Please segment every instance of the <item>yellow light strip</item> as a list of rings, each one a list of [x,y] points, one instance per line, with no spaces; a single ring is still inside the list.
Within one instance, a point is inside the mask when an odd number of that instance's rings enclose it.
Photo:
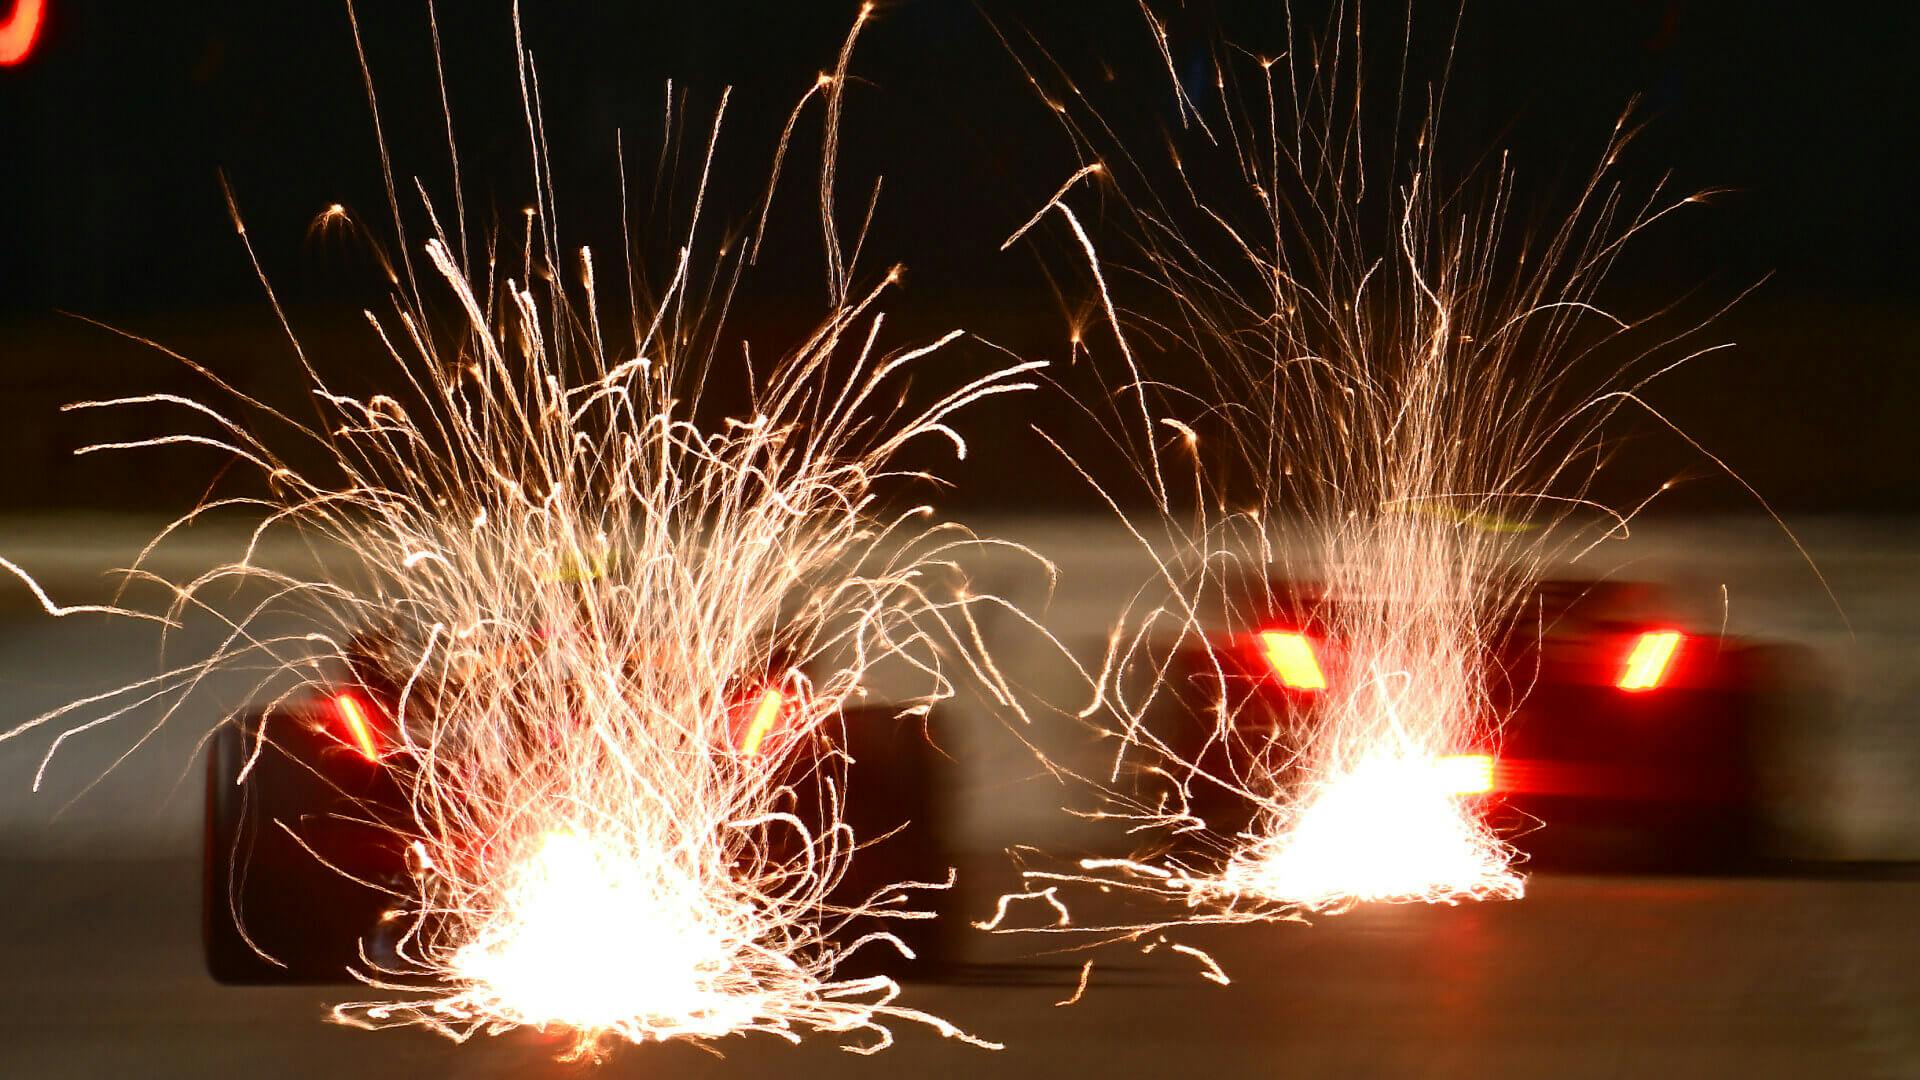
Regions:
[[[1322,690],[1327,686],[1310,642],[1305,635],[1297,632],[1267,631],[1258,635],[1265,656],[1274,672],[1287,687],[1298,690]]]
[[[777,721],[784,699],[778,690],[770,688],[763,693],[756,706],[751,721],[742,741],[741,752],[749,756],[755,755],[764,739]]]
[[[1618,688],[1629,691],[1642,691],[1656,688],[1662,683],[1683,636],[1675,631],[1646,632],[1639,636],[1616,683]]]
[[[378,751],[365,713],[359,701],[353,695],[341,694],[334,699],[335,706],[343,718],[358,749],[368,761],[378,760]]]

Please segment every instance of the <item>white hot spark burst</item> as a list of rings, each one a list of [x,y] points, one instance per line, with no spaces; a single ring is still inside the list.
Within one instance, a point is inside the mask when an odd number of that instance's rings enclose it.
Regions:
[[[829,1032],[868,1052],[890,1043],[889,1022],[910,1020],[976,1043],[944,1020],[899,1004],[892,979],[837,975],[849,952],[905,946],[884,931],[845,941],[845,926],[919,914],[900,897],[951,883],[899,883],[853,903],[831,899],[861,843],[844,822],[839,719],[882,663],[915,675],[922,689],[898,708],[919,715],[953,691],[944,661],[1012,700],[978,643],[974,606],[996,600],[967,589],[957,559],[978,540],[922,507],[893,506],[894,492],[924,479],[897,462],[904,447],[931,438],[966,452],[951,418],[981,398],[1024,389],[1036,363],[988,363],[957,379],[928,369],[962,334],[889,349],[878,306],[897,273],[860,274],[831,213],[841,94],[864,10],[829,73],[804,93],[775,155],[768,203],[796,125],[816,111],[822,128],[821,200],[830,304],[815,327],[783,352],[753,351],[750,399],[724,413],[701,397],[722,354],[739,358],[725,313],[767,230],[713,240],[703,204],[726,98],[714,114],[695,191],[659,278],[645,287],[634,241],[607,291],[590,252],[561,244],[531,62],[518,56],[538,193],[520,236],[469,245],[462,208],[447,221],[421,196],[429,240],[408,242],[396,198],[392,243],[378,243],[343,206],[328,208],[318,228],[354,228],[389,270],[392,308],[367,314],[369,345],[390,360],[388,390],[358,397],[337,390],[294,339],[322,424],[301,424],[188,362],[231,407],[166,393],[78,403],[77,410],[173,407],[197,427],[95,450],[212,445],[255,474],[254,488],[210,497],[156,536],[130,574],[163,584],[172,602],[164,611],[111,610],[177,623],[194,614],[224,621],[226,640],[212,655],[23,724],[86,728],[141,709],[158,710],[146,734],[192,716],[214,672],[263,670],[255,695],[277,705],[327,687],[369,639],[382,677],[401,689],[387,762],[409,796],[400,838],[412,853],[412,892],[393,899],[408,927],[397,968],[367,962],[358,974],[383,996],[337,1007],[337,1020],[363,1026],[423,1025],[458,1039],[525,1026],[569,1033],[574,1055],[598,1056],[609,1043]],[[190,580],[166,581],[143,569],[153,551],[190,522],[251,513],[256,526],[239,556]],[[329,572],[305,576],[263,565],[262,544],[289,532],[328,554]],[[667,131],[689,106],[669,86]],[[741,691],[775,704],[741,716]],[[53,615],[101,608],[61,608],[31,585]]]
[[[1634,236],[1701,195],[1629,194],[1612,170],[1633,133],[1624,117],[1593,150],[1593,169],[1556,225],[1525,230],[1508,162],[1450,184],[1434,158],[1444,93],[1436,86],[1418,123],[1380,124],[1368,110],[1357,5],[1339,5],[1322,34],[1289,27],[1285,49],[1264,58],[1234,46],[1216,53],[1204,83],[1185,79],[1166,26],[1143,4],[1148,33],[1167,71],[1177,118],[1164,158],[1139,156],[1091,111],[1092,94],[1047,53],[1022,59],[1027,75],[1086,162],[1007,242],[1062,224],[1072,264],[1056,276],[1087,283],[1069,349],[1109,391],[1085,412],[1105,429],[1122,465],[1061,447],[1151,558],[1157,573],[1131,600],[1110,639],[1097,700],[1083,715],[1116,747],[1109,768],[1088,778],[1104,801],[1096,813],[1152,840],[1141,855],[1050,869],[1021,857],[1027,889],[1008,900],[1049,905],[1036,928],[999,914],[985,927],[1142,938],[1179,924],[1293,919],[1362,902],[1518,898],[1524,890],[1512,850],[1482,812],[1490,747],[1529,674],[1501,667],[1498,642],[1538,619],[1530,598],[1545,569],[1623,531],[1638,507],[1615,512],[1587,496],[1604,456],[1603,427],[1623,409],[1644,410],[1641,388],[1707,350],[1679,345],[1700,323],[1662,334],[1599,307],[1596,290]],[[1253,692],[1242,656],[1276,621],[1321,643],[1319,656],[1293,657],[1285,633],[1266,644],[1272,664],[1305,664],[1287,704]],[[1142,921],[1075,924],[1061,899],[1075,888],[1117,891],[1169,904]]]

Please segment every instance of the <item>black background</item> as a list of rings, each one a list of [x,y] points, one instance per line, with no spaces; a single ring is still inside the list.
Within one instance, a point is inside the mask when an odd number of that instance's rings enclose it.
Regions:
[[[1564,191],[1631,99],[1648,128],[1621,166],[1630,184],[1732,190],[1651,239],[1609,287],[1627,305],[1693,290],[1722,299],[1763,281],[1711,334],[1741,344],[1658,385],[1656,402],[1785,511],[1909,511],[1920,505],[1912,471],[1920,326],[1914,259],[1920,236],[1910,167],[1920,122],[1912,56],[1920,19],[1908,8],[1677,2],[1583,4],[1470,3],[1458,23],[1443,144],[1462,168],[1491,150],[1511,149],[1522,199]],[[0,483],[0,507],[169,507],[214,467],[211,457],[71,462],[70,449],[114,422],[55,412],[70,397],[187,386],[170,361],[61,314],[78,313],[172,343],[267,397],[298,385],[258,283],[228,222],[219,177],[228,177],[273,284],[321,349],[349,366],[368,341],[342,313],[369,302],[375,277],[363,247],[307,225],[335,201],[381,232],[386,213],[374,137],[343,2],[131,4],[95,0],[53,0],[36,55],[0,76],[0,383],[7,423],[0,448],[16,465]],[[840,199],[861,208],[873,175],[886,175],[869,270],[899,258],[909,266],[900,319],[913,330],[963,324],[1031,355],[1058,357],[1065,324],[1032,250],[996,248],[1077,164],[997,34],[1043,42],[1065,68],[1131,105],[1105,112],[1124,139],[1149,141],[1178,118],[1138,8],[1129,3],[1004,4],[906,0],[881,6],[856,55]],[[855,10],[840,3],[607,4],[525,0],[523,27],[538,72],[567,242],[617,250],[619,194],[613,132],[622,131],[637,199],[648,197],[668,79],[693,102],[683,145],[698,145],[720,91],[734,88],[710,199],[719,226],[741,228],[763,191],[772,142],[798,95],[832,61]],[[443,2],[439,19],[471,220],[514,226],[531,190],[508,4]],[[451,188],[425,3],[363,3],[359,14],[398,177],[444,197]],[[959,499],[1005,508],[1058,508],[1084,496],[1024,431],[1061,407],[1038,395],[978,420],[976,464],[956,472]],[[740,332],[755,337],[824,299],[802,149],[781,197],[794,224],[762,268]],[[1196,70],[1220,39],[1271,54],[1287,41],[1280,4],[1165,4],[1177,64]],[[1751,500],[1676,444],[1651,435],[1622,461],[1643,478],[1697,477],[1665,505],[1680,509],[1751,507]],[[1440,73],[1457,12],[1439,5],[1416,11],[1411,66],[1416,81]],[[1380,55],[1395,52],[1404,9],[1375,3],[1364,24]],[[1297,22],[1319,26],[1319,7],[1300,4]]]

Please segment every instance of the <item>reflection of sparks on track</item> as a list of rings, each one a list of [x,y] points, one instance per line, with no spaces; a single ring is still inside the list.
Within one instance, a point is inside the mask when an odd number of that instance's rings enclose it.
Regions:
[[[165,582],[165,621],[211,616],[230,632],[213,656],[35,718],[0,739],[60,721],[81,732],[145,706],[161,710],[141,742],[203,698],[195,693],[216,672],[263,672],[253,695],[271,705],[334,686],[343,664],[393,700],[341,699],[352,740],[391,772],[410,801],[398,838],[411,853],[411,891],[394,899],[398,962],[364,957],[359,975],[388,998],[338,1006],[336,1020],[368,1028],[419,1024],[459,1040],[527,1025],[559,1029],[587,1057],[611,1042],[826,1033],[865,1053],[887,1046],[901,1020],[978,1043],[943,1020],[899,1004],[893,979],[836,974],[849,953],[907,947],[870,919],[930,917],[911,906],[938,883],[897,883],[857,897],[838,892],[863,842],[844,821],[843,707],[866,694],[871,668],[884,663],[919,682],[899,708],[920,715],[953,692],[952,663],[1012,709],[1013,694],[981,648],[974,608],[1001,602],[966,587],[961,562],[979,541],[926,506],[890,510],[902,448],[930,437],[966,454],[953,416],[981,399],[1027,388],[1036,363],[989,364],[940,388],[918,373],[961,332],[918,345],[887,347],[879,306],[898,269],[863,286],[831,211],[839,99],[864,12],[844,42],[834,75],[809,88],[794,112],[825,102],[821,197],[831,302],[818,326],[769,362],[755,348],[750,399],[727,407],[701,401],[710,371],[741,356],[725,314],[763,238],[712,248],[700,215],[726,100],[722,97],[690,197],[657,200],[690,214],[632,233],[615,290],[599,288],[590,251],[565,247],[556,229],[530,60],[519,54],[537,193],[520,235],[469,241],[465,211],[390,202],[394,236],[381,240],[336,206],[321,221],[366,244],[395,290],[390,310],[366,314],[378,352],[391,361],[389,392],[356,398],[333,388],[288,326],[324,422],[310,430],[183,360],[236,402],[237,416],[173,393],[77,404],[79,409],[172,407],[206,429],[88,449],[186,445],[222,449],[258,472],[255,487],[213,497],[160,533],[137,566],[188,523],[222,514],[262,512],[241,556],[187,582]],[[262,544],[278,534],[325,552],[322,571],[269,568]],[[666,131],[691,126],[686,96],[669,87]],[[423,214],[431,240],[415,248],[402,231],[405,213]],[[228,597],[251,587],[257,602],[236,619]],[[108,609],[58,606],[27,581],[51,614]],[[384,141],[380,153],[390,195],[399,188]],[[651,279],[640,267],[658,248],[666,265]],[[769,208],[792,126],[774,158]],[[745,732],[741,696],[759,692]],[[296,454],[269,440],[292,428]]]

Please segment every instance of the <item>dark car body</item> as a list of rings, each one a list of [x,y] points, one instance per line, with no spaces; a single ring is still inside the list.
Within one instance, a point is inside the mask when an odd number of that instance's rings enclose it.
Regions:
[[[1460,744],[1449,749],[1465,780],[1459,796],[1477,800],[1502,834],[1536,857],[1744,858],[1759,850],[1765,832],[1767,756],[1781,724],[1805,721],[1819,706],[1821,680],[1811,653],[1803,648],[1730,636],[1677,615],[1665,591],[1640,583],[1549,581],[1531,585],[1506,620],[1485,636],[1485,716],[1474,718]],[[1174,717],[1161,721],[1176,752],[1212,775],[1245,773],[1249,756],[1259,755],[1282,777],[1316,722],[1318,704],[1349,678],[1331,611],[1344,600],[1312,582],[1283,582],[1262,589],[1260,630],[1215,637],[1180,651],[1169,668]],[[1219,834],[1245,827],[1254,810],[1225,787],[1190,783],[1194,813]],[[1213,724],[1223,686],[1234,738],[1215,739]]]
[[[231,983],[343,982],[372,964],[393,965],[404,923],[390,916],[400,897],[411,897],[404,770],[367,744],[380,720],[381,688],[355,681],[267,712],[255,712],[223,726],[212,739],[207,769],[203,912],[206,960],[216,980]],[[944,805],[926,720],[882,708],[847,709],[834,727],[847,755],[845,804],[841,817],[863,845],[829,902],[856,905],[896,881],[946,881],[951,863],[940,839]],[[920,974],[942,963],[950,919],[887,920],[885,927],[915,949],[917,965],[900,970]],[[877,950],[861,950],[845,970],[889,964]],[[849,940],[876,928],[877,919],[847,927]],[[920,897],[937,910],[948,904],[949,891]]]

